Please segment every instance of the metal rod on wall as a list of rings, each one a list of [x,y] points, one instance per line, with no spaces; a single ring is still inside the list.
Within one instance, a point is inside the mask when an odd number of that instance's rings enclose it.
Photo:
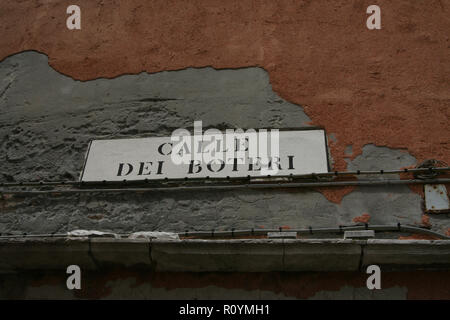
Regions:
[[[125,188],[99,188],[55,190],[0,190],[0,194],[36,195],[41,194],[59,194],[82,193],[114,193],[137,192],[154,192],[165,191],[200,190],[251,189],[289,188],[302,188],[325,187],[361,186],[399,185],[416,184],[445,184],[450,183],[450,179],[413,179],[403,180],[397,179],[395,180],[370,180],[323,182],[283,183],[256,183],[236,185],[212,185],[190,186],[157,187]]]

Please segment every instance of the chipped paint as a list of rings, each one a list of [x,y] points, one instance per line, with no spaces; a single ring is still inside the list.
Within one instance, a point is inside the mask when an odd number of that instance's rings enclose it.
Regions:
[[[60,169],[52,178],[75,179],[88,137],[110,135],[116,132],[129,135],[169,132],[175,128],[188,126],[193,117],[200,115],[207,118],[230,107],[228,101],[214,110],[187,108],[193,101],[178,109],[165,103],[150,107],[134,101],[113,100],[106,89],[99,96],[109,103],[107,109],[86,98],[88,92],[101,92],[100,79],[148,72],[159,77],[167,75],[166,71],[179,70],[189,77],[171,74],[166,77],[192,81],[196,71],[211,75],[212,83],[222,83],[216,79],[227,79],[230,87],[243,77],[250,83],[264,83],[251,88],[258,93],[237,104],[247,106],[254,101],[259,104],[248,115],[264,109],[262,104],[270,100],[269,109],[280,103],[291,107],[290,111],[247,119],[243,123],[269,125],[295,121],[294,126],[321,125],[328,131],[333,170],[412,167],[426,159],[448,160],[450,155],[448,78],[450,61],[448,50],[450,22],[439,1],[380,0],[377,4],[383,8],[383,32],[370,32],[365,27],[365,3],[340,0],[325,3],[321,1],[210,1],[207,5],[198,0],[178,2],[130,0],[117,5],[104,5],[98,11],[99,0],[78,0],[83,16],[83,29],[74,33],[65,28],[65,2],[49,1],[35,5],[35,0],[24,0],[19,3],[3,1],[1,13],[0,60],[29,49],[44,53],[49,57],[49,65],[60,74],[56,75],[43,67],[35,78],[46,74],[63,82],[61,74],[84,81],[99,79],[96,83],[72,81],[67,87],[61,87],[60,103],[27,122],[19,115],[14,123],[9,111],[4,119],[2,138],[15,146],[4,145],[9,167],[2,174],[6,181],[31,178],[24,169],[13,176],[14,162],[25,161],[24,144],[40,148],[38,152],[29,148],[29,162],[36,155],[45,160],[32,175],[34,179],[46,178],[54,159],[45,157],[49,148],[59,161],[65,154],[74,157],[67,170]],[[403,186],[385,190],[350,187],[338,188],[317,188],[312,191],[279,190],[275,193],[230,192],[219,195],[205,195],[193,200],[179,194],[169,198],[158,196],[151,200],[140,195],[118,196],[112,201],[100,197],[80,196],[43,199],[38,197],[18,200],[5,196],[0,202],[1,216],[0,231],[28,232],[33,231],[52,232],[80,226],[111,230],[135,231],[136,226],[153,230],[159,228],[183,230],[201,221],[201,228],[228,228],[237,226],[299,227],[311,225],[334,226],[340,223],[397,222],[416,224],[450,234],[447,218],[422,214],[423,186]],[[75,298],[97,298],[120,297],[130,290],[142,291],[142,297],[211,297],[210,288],[224,288],[225,293],[254,298],[266,296],[283,298],[352,297],[364,291],[365,274],[351,273],[187,274],[159,274],[129,270],[110,270],[102,274],[88,274],[83,292],[75,292]],[[387,297],[418,299],[449,299],[450,272],[390,272],[383,274],[383,287],[388,289]],[[23,279],[0,275],[0,297],[71,297],[65,288],[65,278],[51,274],[26,274]],[[19,75],[28,74],[13,64],[6,72],[0,90],[0,97],[7,107],[28,106],[27,114],[42,111],[34,104],[47,95],[10,101]],[[86,84],[83,103],[73,106],[64,98],[65,90]],[[253,76],[230,78],[216,74],[217,69],[234,69]],[[65,120],[55,116],[54,109],[71,116]],[[54,136],[62,138],[64,131],[72,135],[61,144]],[[429,239],[422,235],[410,235],[399,239]],[[38,128],[48,126],[56,131],[47,135]],[[21,130],[33,134],[25,144]],[[12,283],[16,289],[5,292],[5,283]],[[262,68],[268,73],[269,91],[264,72],[253,70]],[[98,119],[100,124],[86,123],[86,119]],[[91,110],[75,109],[80,106],[92,106]],[[33,57],[36,67],[43,57]],[[16,88],[21,94],[27,93],[23,86]],[[119,83],[121,88],[128,76],[123,76]],[[236,108],[236,119],[243,116]],[[117,114],[107,113],[113,106]],[[400,174],[402,180],[412,175]],[[137,120],[152,119],[148,123]]]
[[[303,3],[265,0],[260,2],[230,1],[204,5],[194,0],[181,3],[177,2],[132,0],[121,6],[109,5],[98,11],[99,1],[80,0],[78,4],[83,8],[83,29],[73,34],[65,26],[65,3],[48,2],[36,7],[33,0],[27,0],[20,3],[6,2],[2,4],[3,10],[0,45],[0,59],[23,50],[35,50],[46,53],[50,58],[50,65],[60,72],[80,80],[115,77],[122,74],[136,74],[143,71],[152,73],[165,70],[178,70],[188,67],[239,68],[258,65],[269,72],[273,88],[283,98],[303,106],[315,125],[322,125],[338,139],[330,148],[337,170],[345,169],[345,147],[352,145],[352,159],[361,154],[363,146],[369,143],[407,150],[420,161],[430,158],[448,160],[450,153],[448,137],[448,80],[449,59],[447,46],[450,21],[438,2],[421,2],[380,0],[379,4],[387,14],[383,17],[383,32],[369,32],[364,23],[365,9],[363,1],[356,4],[341,0],[324,5],[321,1]],[[26,11],[29,19],[18,19]],[[319,25],[317,21],[328,21]],[[49,20],[50,15],[58,18]]]
[[[353,218],[353,222],[358,223],[368,223],[371,217],[370,214],[366,213],[361,214],[363,215]]]

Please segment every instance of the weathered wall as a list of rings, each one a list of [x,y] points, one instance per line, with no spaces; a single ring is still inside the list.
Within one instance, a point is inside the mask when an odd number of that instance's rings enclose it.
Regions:
[[[450,21],[450,2],[446,0],[379,0],[375,3],[382,9],[382,29],[373,31],[366,28],[366,8],[374,2],[367,0],[297,0],[293,1],[253,0],[196,0],[180,1],[155,0],[102,1],[76,0],[82,11],[82,30],[72,31],[66,28],[66,8],[73,2],[28,0],[24,1],[3,1],[0,12],[0,59],[12,54],[26,50],[35,50],[46,53],[53,68],[76,79],[82,80],[168,70],[179,70],[191,67],[238,68],[256,66],[264,68],[268,73],[275,92],[284,99],[302,106],[315,125],[325,126],[330,134],[334,134],[337,140],[331,147],[338,169],[345,169],[345,147],[353,145],[353,157],[360,154],[364,145],[370,143],[380,146],[406,149],[419,161],[431,158],[448,160],[450,153],[448,138],[450,57],[448,53]]]
[[[88,141],[92,138],[169,135],[174,128],[192,126],[193,120],[202,120],[205,126],[228,128],[324,126],[327,131],[334,170],[357,169],[394,169],[415,165],[428,157],[448,161],[449,76],[448,33],[450,25],[448,1],[378,1],[382,11],[382,30],[369,31],[365,25],[367,0],[341,1],[151,1],[132,0],[127,2],[77,1],[82,11],[82,30],[68,30],[65,25],[67,3],[58,1],[2,2],[0,34],[1,84],[0,101],[2,181],[53,179],[77,179]],[[391,187],[387,188],[367,188],[315,189],[321,193],[299,191],[206,193],[146,196],[138,195],[114,198],[114,202],[102,197],[79,196],[46,199],[37,197],[24,200],[1,201],[0,232],[63,231],[74,228],[94,227],[127,231],[139,228],[182,230],[188,228],[208,228],[287,225],[292,226],[349,224],[362,215],[371,222],[429,223],[440,232],[448,232],[448,215],[422,217],[420,188]],[[37,50],[49,56],[27,52],[5,58],[23,50]]]
[[[65,26],[66,8],[72,1],[2,1],[0,14],[0,181],[74,180],[78,178],[89,140],[99,138],[167,136],[176,128],[192,126],[195,119],[210,127],[233,128],[322,126],[327,130],[334,170],[394,169],[413,166],[426,159],[435,158],[449,163],[450,59],[449,51],[450,5],[449,0],[377,1],[382,10],[382,30],[370,31],[365,27],[367,0],[305,1],[194,1],[140,0],[118,1],[76,1],[82,10],[82,31],[69,31]],[[427,225],[441,233],[449,233],[449,214],[424,216],[420,188],[391,186],[304,190],[288,190],[154,193],[150,194],[7,197],[0,199],[0,233],[58,233],[80,228],[119,232],[162,230],[173,231],[271,227],[328,227],[357,222]],[[146,280],[123,270],[90,277],[84,297],[259,298],[366,298],[448,298],[448,273],[389,273],[385,291],[370,293],[364,288],[365,278],[358,274],[182,275],[155,275]],[[55,275],[1,276],[0,297],[72,297],[64,286],[65,280]]]
[[[84,156],[90,139],[147,136],[169,136],[174,129],[181,127],[192,127],[194,120],[202,119],[205,127],[228,128],[270,127],[275,128],[305,126],[309,120],[302,107],[285,101],[273,92],[266,72],[260,68],[247,68],[235,70],[215,70],[211,68],[190,69],[152,74],[126,75],[109,80],[103,79],[80,82],[60,74],[48,66],[46,55],[33,52],[26,52],[9,57],[0,63],[0,75],[10,83],[0,102],[1,173],[4,181],[76,180],[82,168]],[[341,224],[353,224],[353,219],[367,213],[371,216],[370,223],[383,224],[397,223],[418,225],[422,223],[422,198],[406,186],[359,187],[344,197],[340,203],[330,202],[321,192],[310,190],[219,191],[176,192],[155,194],[91,195],[14,197],[1,200],[0,233],[41,233],[64,232],[79,228],[119,232],[150,230],[177,231],[267,227],[335,227]],[[364,147],[361,155],[349,161],[348,168],[352,170],[393,169],[414,165],[416,159],[404,151],[370,145]],[[433,228],[444,234],[450,225],[444,214],[430,219]]]
[[[99,274],[84,272],[82,280],[82,290],[69,291],[66,287],[66,276],[63,272],[59,274],[47,274],[43,273],[8,275],[0,276],[0,299],[8,298],[33,299],[39,298],[50,299],[225,299],[252,299],[359,299],[450,299],[448,284],[450,280],[450,273],[446,271],[436,272],[383,272],[382,277],[382,290],[368,290],[365,283],[367,278],[365,273],[228,273],[156,273],[128,270],[113,270]]]

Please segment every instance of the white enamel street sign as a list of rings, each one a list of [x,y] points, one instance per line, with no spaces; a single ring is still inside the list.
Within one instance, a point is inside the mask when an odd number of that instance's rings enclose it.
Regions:
[[[282,176],[328,172],[328,162],[325,133],[323,129],[289,131],[267,130],[265,135],[263,130],[256,131],[256,135],[247,134],[248,130],[242,135],[230,133],[208,134],[208,130],[203,134],[181,138],[177,137],[156,137],[125,139],[99,140],[91,140],[81,178],[81,182],[124,181],[138,181],[162,179],[206,178],[247,177]]]

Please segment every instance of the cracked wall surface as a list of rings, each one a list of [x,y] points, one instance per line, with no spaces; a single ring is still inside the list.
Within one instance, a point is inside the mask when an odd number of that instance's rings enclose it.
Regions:
[[[211,68],[196,68],[152,74],[126,75],[111,79],[100,79],[83,82],[74,80],[55,71],[49,66],[45,55],[35,52],[26,52],[9,57],[0,64],[4,92],[0,101],[0,156],[2,181],[77,180],[90,139],[154,136],[169,136],[173,130],[182,127],[192,127],[194,120],[202,120],[204,127],[229,128],[246,128],[263,127],[276,128],[308,126],[309,118],[300,106],[287,102],[272,91],[267,72],[260,68],[247,68],[235,70],[215,70]],[[329,201],[325,195],[315,190],[297,190],[195,191],[162,193],[108,194],[41,195],[28,197],[15,196],[0,201],[0,233],[59,233],[77,229],[92,229],[115,232],[209,230],[228,230],[232,228],[277,228],[282,225],[293,228],[330,227],[353,224],[356,218],[364,214],[368,214],[370,223],[389,224],[397,223],[418,225],[422,223],[422,198],[406,186],[356,187],[338,203]],[[359,157],[348,161],[348,170],[396,169],[416,164],[416,159],[405,151],[367,144]],[[432,229],[443,233],[449,228],[448,215],[444,214],[431,218]]]

